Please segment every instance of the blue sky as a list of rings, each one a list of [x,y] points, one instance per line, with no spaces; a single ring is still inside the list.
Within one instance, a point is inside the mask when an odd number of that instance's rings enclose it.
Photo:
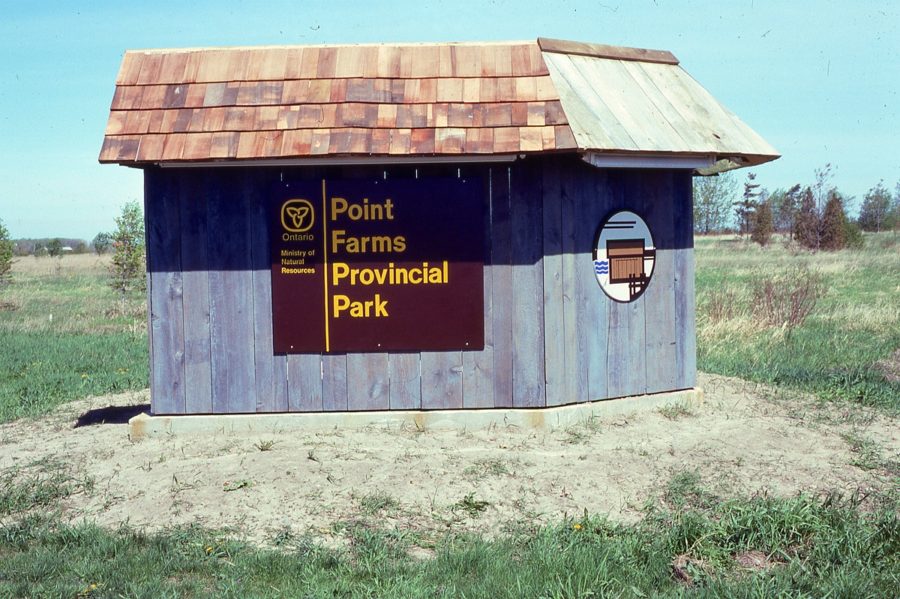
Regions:
[[[900,107],[900,2],[893,0],[826,1],[773,1],[561,0],[554,2],[525,0],[360,2],[199,0],[191,2],[5,2],[0,32],[0,215],[13,237],[75,236],[89,240],[99,231],[110,230],[123,202],[142,197],[141,171],[96,162],[123,50],[162,47],[424,41],[527,40],[539,36],[671,50],[689,73],[782,153],[782,159],[755,169],[760,183],[770,189],[812,182],[814,169],[830,161],[835,167],[834,184],[859,202],[867,190],[882,178],[891,190],[900,179]]]

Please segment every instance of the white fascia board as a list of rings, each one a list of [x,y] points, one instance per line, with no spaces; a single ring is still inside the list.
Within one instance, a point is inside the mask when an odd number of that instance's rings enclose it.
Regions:
[[[584,161],[598,168],[623,168],[646,169],[679,169],[690,170],[708,168],[715,163],[715,157],[711,155],[681,155],[659,154],[623,154],[600,152],[587,152],[581,156]]]

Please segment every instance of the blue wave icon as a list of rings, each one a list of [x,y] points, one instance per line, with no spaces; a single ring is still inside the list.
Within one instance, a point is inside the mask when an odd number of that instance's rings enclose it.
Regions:
[[[595,274],[609,274],[609,265],[608,261],[601,261],[597,260],[599,261],[594,261],[594,268]]]

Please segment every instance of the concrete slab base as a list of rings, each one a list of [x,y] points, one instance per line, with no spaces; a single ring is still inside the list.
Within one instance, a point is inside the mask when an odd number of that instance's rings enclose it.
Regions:
[[[690,408],[703,404],[703,390],[698,387],[690,389],[545,408],[513,409],[451,410],[427,411],[419,410],[311,413],[297,413],[152,416],[145,412],[129,419],[129,433],[132,440],[148,437],[217,434],[271,433],[374,427],[388,428],[474,430],[511,426],[521,428],[544,429],[564,428],[594,419],[657,409],[664,406],[681,405]]]

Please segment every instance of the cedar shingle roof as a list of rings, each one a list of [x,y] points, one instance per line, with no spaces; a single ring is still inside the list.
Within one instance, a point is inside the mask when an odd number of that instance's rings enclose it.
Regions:
[[[100,161],[134,165],[164,162],[382,155],[475,155],[589,150],[635,152],[642,151],[719,154],[778,155],[768,145],[749,147],[745,133],[740,148],[729,148],[701,132],[681,136],[667,132],[666,140],[648,144],[640,135],[605,135],[602,130],[623,131],[622,113],[604,108],[620,94],[618,81],[583,78],[598,63],[646,68],[653,72],[682,71],[670,53],[550,40],[504,43],[277,47],[126,51],[116,84]],[[626,111],[652,109],[659,97],[624,98]],[[692,109],[673,105],[659,109],[674,114]],[[682,118],[682,127],[697,128],[699,119]],[[684,90],[679,89],[670,102],[684,104]],[[652,136],[653,123],[644,124],[643,137]]]

